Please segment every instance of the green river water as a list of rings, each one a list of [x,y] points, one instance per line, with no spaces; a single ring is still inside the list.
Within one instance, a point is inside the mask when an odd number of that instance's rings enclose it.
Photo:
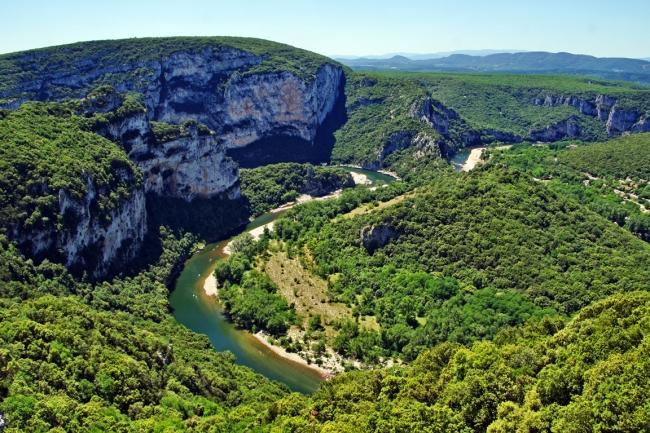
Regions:
[[[195,332],[207,335],[216,351],[231,351],[235,355],[237,364],[244,365],[269,378],[286,384],[292,390],[305,393],[313,392],[324,379],[319,372],[304,365],[281,357],[260,342],[248,332],[238,329],[226,319],[221,308],[215,299],[205,294],[203,286],[206,279],[214,269],[217,261],[224,258],[223,250],[230,238],[207,246],[187,260],[169,299],[176,320]],[[393,177],[385,174],[346,166],[349,171],[366,175],[373,185],[385,184],[394,181]],[[275,220],[285,212],[267,213],[251,221],[242,232],[256,228]]]

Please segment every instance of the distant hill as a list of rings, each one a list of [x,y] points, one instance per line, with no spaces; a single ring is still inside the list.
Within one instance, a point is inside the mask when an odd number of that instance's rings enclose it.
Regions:
[[[646,60],[623,58],[599,58],[591,56],[566,53],[530,52],[489,54],[484,56],[461,54],[453,54],[445,57],[424,59],[412,59],[405,56],[396,56],[386,59],[370,59],[366,58],[350,59],[341,59],[341,62],[355,69],[362,70],[437,71],[480,72],[552,73],[557,74],[590,75],[602,78],[631,81],[650,85],[650,62]]]
[[[480,50],[459,50],[428,53],[397,52],[378,55],[357,56],[351,55],[334,55],[332,57],[340,61],[345,60],[368,59],[378,60],[381,59],[389,59],[395,56],[401,56],[406,57],[412,60],[420,60],[437,59],[450,56],[456,54],[461,54],[475,56],[484,56],[501,53],[512,53],[523,52],[520,50],[502,49],[498,50],[492,49],[484,49]]]

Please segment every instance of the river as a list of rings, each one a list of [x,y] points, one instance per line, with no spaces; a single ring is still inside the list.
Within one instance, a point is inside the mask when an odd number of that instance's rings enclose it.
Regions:
[[[223,311],[213,297],[206,295],[203,287],[206,279],[214,270],[217,261],[225,257],[224,248],[232,237],[207,246],[187,260],[169,299],[176,320],[195,332],[207,335],[216,351],[231,351],[235,356],[237,363],[246,366],[271,379],[284,383],[292,390],[304,393],[313,392],[324,379],[319,372],[304,365],[282,357],[271,350],[249,333],[237,328],[225,318]],[[352,167],[343,167],[351,172],[367,176],[371,186],[376,186],[394,181],[394,177],[386,174]],[[249,223],[242,231],[248,231],[266,224],[276,219],[287,211],[263,214]]]

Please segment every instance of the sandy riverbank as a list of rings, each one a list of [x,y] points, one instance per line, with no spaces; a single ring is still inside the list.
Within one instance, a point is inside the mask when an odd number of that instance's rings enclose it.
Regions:
[[[396,180],[398,181],[401,180],[400,176],[396,173],[392,171],[384,170],[377,170],[378,173],[384,174],[392,177]]]
[[[326,366],[320,366],[313,363],[309,363],[297,353],[286,351],[283,347],[274,345],[269,342],[270,335],[269,335],[261,331],[252,335],[267,348],[280,357],[305,366],[319,373],[323,379],[329,379],[343,370],[341,369],[333,369]]]
[[[368,177],[367,175],[359,173],[351,172],[350,173],[351,175],[356,186],[357,185],[369,185],[372,183]]]
[[[213,272],[211,272],[205,281],[203,287],[206,294],[206,295],[211,296],[216,296],[218,291],[217,286],[217,281],[215,276]]]
[[[274,227],[274,223],[273,221],[250,230],[242,233],[249,233],[254,240],[259,240],[264,233],[267,228],[270,231],[272,231]],[[223,248],[223,254],[228,256],[232,254],[232,240]]]
[[[475,148],[471,150],[467,160],[466,160],[461,169],[461,171],[466,172],[470,171],[475,168],[478,164],[482,162],[482,155],[485,150],[484,146],[480,148]]]

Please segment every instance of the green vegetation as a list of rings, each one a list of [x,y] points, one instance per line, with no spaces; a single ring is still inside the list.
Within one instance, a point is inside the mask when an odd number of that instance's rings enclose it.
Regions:
[[[285,393],[283,389],[240,367],[235,366],[232,355],[214,352],[206,339],[198,337],[170,319],[157,323],[142,320],[128,314],[96,311],[74,296],[58,297],[48,295],[25,303],[0,300],[0,370],[1,410],[10,422],[7,432],[29,431],[34,432],[60,431],[81,432],[101,430],[131,432],[174,430],[179,431],[198,431],[209,426],[217,431],[245,431],[255,420],[255,410],[263,410],[267,404]],[[246,407],[245,411],[237,411],[238,406]]]
[[[469,347],[445,343],[426,351],[414,362],[406,367],[341,375],[326,383],[312,397],[304,398],[290,395],[274,403],[267,415],[273,426],[269,431],[348,432],[491,432],[574,432],[609,431],[630,432],[646,431],[650,425],[650,408],[647,396],[650,392],[649,334],[647,320],[650,315],[650,293],[634,292],[610,297],[582,310],[575,318],[564,323],[557,318],[531,321],[522,327],[502,332],[493,342],[478,342]]]
[[[230,244],[231,256],[216,265],[219,297],[230,320],[246,330],[267,332],[290,350],[310,349],[318,363],[330,348],[363,367],[392,364],[390,368],[345,373],[327,382],[313,396],[301,396],[236,364],[232,354],[215,352],[207,339],[180,326],[169,313],[168,291],[182,263],[195,249],[199,238],[212,239],[243,224],[251,212],[257,216],[302,194],[321,195],[352,184],[345,169],[286,163],[241,170],[242,201],[148,199],[149,237],[139,257],[111,281],[93,282],[72,275],[63,265],[22,256],[11,229],[62,229],[75,223],[59,213],[59,190],[79,199],[95,188],[94,217],[103,218],[142,183],[141,175],[120,146],[95,134],[115,119],[146,111],[143,97],[134,92],[120,97],[118,109],[85,116],[86,103],[105,108],[116,101],[111,84],[143,89],[161,60],[177,53],[235,48],[260,56],[242,74],[288,71],[310,81],[329,59],[280,44],[245,38],[147,38],[74,44],[0,56],[0,99],[41,74],[73,70],[84,59],[109,72],[114,65],[128,66],[71,89],[66,87],[43,89],[56,98],[92,93],[84,100],[61,103],[26,103],[16,111],[0,110],[0,413],[9,422],[3,432],[349,432],[633,432],[650,430],[650,293],[650,245],[632,234],[650,241],[650,220],[644,209],[650,206],[650,133],[590,145],[557,143],[552,146],[515,145],[509,152],[492,151],[489,163],[469,173],[454,173],[440,158],[469,143],[468,132],[491,142],[516,135],[526,138],[532,130],[575,116],[587,141],[605,138],[605,124],[568,106],[546,107],[533,104],[536,98],[563,95],[593,100],[599,93],[617,97],[619,106],[649,112],[650,91],[627,85],[576,78],[541,76],[381,73],[348,76],[348,121],[337,133],[331,162],[385,166],[397,171],[405,180],[377,188],[348,188],[336,199],[311,202],[291,209],[258,241],[244,234]],[[151,122],[158,143],[211,131],[193,120],[179,125]],[[413,115],[430,99],[438,131]],[[300,340],[287,331],[301,328]]]
[[[184,122],[180,125],[171,124],[160,122],[151,121],[150,123],[155,140],[158,143],[164,143],[190,136],[190,129],[195,128],[199,135],[210,135],[211,133],[208,127],[192,119],[191,119]]]
[[[518,136],[526,140],[531,132],[574,117],[580,128],[580,139],[591,141],[607,138],[605,123],[594,117],[582,114],[575,108],[563,105],[554,107],[535,105],[534,100],[548,96],[573,96],[592,102],[601,94],[617,98],[619,107],[632,108],[640,112],[650,112],[650,90],[630,84],[560,76],[485,74],[412,73],[377,72],[350,75],[346,85],[348,120],[336,134],[336,143],[331,156],[334,162],[368,165],[375,163],[388,167],[399,167],[404,158],[408,159],[408,166],[421,164],[425,156],[448,154],[466,145],[472,131],[484,142],[500,141],[504,135]],[[447,132],[440,128],[435,129],[413,117],[411,108],[420,106],[425,97],[430,97],[444,105],[435,109],[438,119],[447,118]],[[390,149],[400,132],[414,138],[418,133],[437,144],[434,149],[421,143],[386,158],[377,157],[386,149]],[[444,111],[453,110],[459,117]],[[409,172],[403,169],[400,174]]]
[[[289,163],[278,163],[251,169],[241,169],[240,173],[242,194],[249,202],[252,216],[257,216],[288,202],[293,201],[301,194],[306,194],[320,196],[345,187],[349,187],[355,185],[349,173],[342,169],[334,167],[322,167],[309,164]]]
[[[562,159],[578,170],[584,171],[596,176],[605,176],[620,179],[630,177],[635,180],[650,179],[650,133],[626,136],[606,142],[571,149],[562,155]]]
[[[234,364],[232,355],[215,352],[206,338],[192,333],[177,323],[168,313],[167,286],[178,265],[190,252],[195,240],[188,236],[177,240],[165,229],[161,230],[162,250],[143,261],[156,263],[134,277],[118,279],[94,285],[73,279],[62,266],[45,261],[38,265],[26,259],[5,238],[0,238],[0,399],[0,410],[9,422],[5,432],[31,431],[36,432],[58,431],[83,432],[100,430],[121,432],[202,431],[209,426],[214,432],[250,431],[269,403],[286,394],[286,389]]]
[[[650,91],[645,87],[619,82],[608,82],[584,78],[560,76],[487,74],[414,74],[412,79],[421,78],[434,98],[439,99],[442,103],[455,110],[475,129],[492,128],[523,135],[527,134],[530,129],[535,129],[565,119],[570,115],[578,115],[582,119],[594,119],[588,116],[579,115],[578,111],[567,106],[551,107],[537,106],[532,104],[536,97],[565,95],[578,97],[585,100],[594,101],[598,95],[603,94],[617,98],[621,107],[633,108],[641,112],[650,112]],[[598,123],[602,131],[593,131],[592,134],[602,134],[604,123]]]
[[[310,81],[314,79],[319,68],[325,64],[339,64],[327,57],[286,45],[260,39],[236,37],[168,37],[166,38],[141,38],[84,42],[7,54],[0,56],[0,98],[13,93],[17,87],[24,83],[33,81],[45,74],[70,73],[87,69],[88,62],[92,62],[98,69],[107,71],[96,79],[77,88],[53,85],[48,89],[56,98],[69,97],[83,97],[92,89],[100,85],[118,85],[128,81],[133,83],[133,89],[146,88],[146,84],[154,73],[154,69],[162,59],[182,52],[197,53],[234,49],[243,51],[258,57],[242,74],[261,74],[288,71],[303,79]],[[29,91],[23,96],[34,99],[35,92]],[[120,71],[113,71],[117,65]],[[122,66],[129,65],[129,69]]]
[[[277,293],[277,287],[265,274],[255,270],[248,270],[242,276],[238,284],[231,284],[227,283],[220,289],[219,296],[227,312],[235,324],[245,329],[249,329],[253,332],[260,330],[267,331],[273,335],[283,335],[291,325],[296,322],[295,310],[287,304],[286,300]]]
[[[0,218],[3,230],[15,226],[20,230],[26,230],[53,227],[60,229],[67,223],[59,210],[59,190],[65,190],[75,199],[80,200],[87,192],[90,184],[98,193],[95,215],[105,217],[141,183],[141,174],[118,145],[89,131],[83,129],[86,119],[79,117],[66,105],[51,103],[28,103],[0,118]]]
[[[425,124],[409,116],[410,107],[418,97],[423,98],[426,94],[424,90],[411,80],[388,76],[359,76],[355,74],[348,78],[346,85],[348,120],[335,134],[336,142],[332,154],[332,161],[341,164],[351,163],[363,165],[372,165],[378,158],[391,135],[406,131],[415,134],[419,132],[424,132],[436,139],[439,135]]]
[[[364,199],[351,193],[339,200],[308,204],[292,210],[276,223],[275,235],[285,243],[289,254],[306,255],[312,262],[312,272],[328,280],[330,297],[349,306],[354,317],[374,316],[380,326],[379,330],[365,330],[356,323],[343,324],[334,346],[343,354],[371,362],[390,356],[412,359],[425,348],[443,341],[465,343],[493,337],[500,329],[523,323],[531,318],[558,314],[568,315],[605,296],[618,292],[645,289],[650,278],[650,247],[571,200],[566,199],[518,172],[494,166],[468,174],[448,174],[387,206],[369,207],[367,211],[344,214],[362,203]],[[360,233],[370,227],[389,227],[394,234],[375,251],[369,252],[359,240]]]
[[[650,207],[650,164],[650,134],[636,134],[596,144],[576,146],[565,143],[548,147],[517,146],[506,152],[495,152],[491,160],[496,164],[504,164],[527,172],[559,194],[570,197],[582,203],[592,210],[628,229],[646,241],[650,241],[650,216],[647,211]]]

